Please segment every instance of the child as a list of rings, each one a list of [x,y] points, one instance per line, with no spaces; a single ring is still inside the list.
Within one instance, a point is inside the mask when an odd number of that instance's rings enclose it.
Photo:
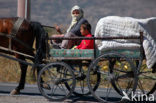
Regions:
[[[88,37],[92,37],[91,30],[91,25],[87,22],[85,22],[81,24],[80,31],[82,35],[83,36]],[[81,45],[79,45],[73,48],[76,49],[94,49],[94,40],[82,40],[80,44]]]

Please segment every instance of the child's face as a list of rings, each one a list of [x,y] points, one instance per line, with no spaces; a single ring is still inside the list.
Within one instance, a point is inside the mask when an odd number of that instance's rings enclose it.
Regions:
[[[80,29],[81,34],[84,36],[88,34],[89,33],[88,30],[83,28],[83,26],[81,26]]]

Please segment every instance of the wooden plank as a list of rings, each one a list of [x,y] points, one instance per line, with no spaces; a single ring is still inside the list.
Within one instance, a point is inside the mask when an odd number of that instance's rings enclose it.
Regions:
[[[23,53],[13,50],[0,46],[0,49],[5,51],[9,51],[10,52],[19,54],[30,58],[34,59],[34,57],[30,55]]]
[[[73,49],[51,49],[49,53],[52,58],[62,60],[60,59],[66,60],[64,59],[71,60],[69,59],[74,60],[78,60],[76,59],[80,60],[83,59],[88,60],[86,59],[90,60],[88,59],[94,59],[94,50],[88,49],[81,50],[77,49],[71,50]],[[111,50],[101,51],[95,50],[97,51],[96,56],[97,57],[103,54],[108,54],[106,53],[114,52],[125,56],[129,58],[134,59],[140,58],[140,51],[138,50],[131,50],[123,49],[119,49],[117,50]]]

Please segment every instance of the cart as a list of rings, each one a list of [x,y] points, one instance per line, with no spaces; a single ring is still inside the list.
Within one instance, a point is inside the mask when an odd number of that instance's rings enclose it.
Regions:
[[[69,40],[88,39],[99,40],[122,39],[138,39],[140,42],[140,48],[136,50],[127,50],[123,49],[119,50],[99,51],[94,46],[94,50],[88,49],[83,50],[73,49],[75,50],[69,49],[54,49],[49,46],[49,51],[48,56],[49,54],[48,62],[39,74],[38,79],[38,86],[40,91],[42,95],[50,100],[55,101],[62,101],[66,99],[73,94],[77,96],[85,96],[91,93],[95,98],[101,102],[121,102],[126,100],[122,97],[126,95],[125,94],[129,96],[137,90],[141,93],[146,94],[150,94],[154,92],[155,88],[155,78],[151,77],[153,76],[152,70],[143,68],[142,63],[144,59],[144,54],[142,44],[143,38],[143,34],[144,33],[140,32],[140,36],[132,37],[94,37],[90,38],[82,37],[69,38],[61,37],[63,38],[57,37],[49,37],[48,40]],[[147,87],[149,79],[153,85]],[[42,79],[44,82],[41,83]]]

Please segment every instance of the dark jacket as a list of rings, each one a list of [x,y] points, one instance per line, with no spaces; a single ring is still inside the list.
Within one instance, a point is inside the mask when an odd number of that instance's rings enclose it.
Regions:
[[[82,36],[80,32],[80,28],[81,24],[87,21],[86,19],[82,18],[71,28],[70,32],[71,32],[78,36]]]

